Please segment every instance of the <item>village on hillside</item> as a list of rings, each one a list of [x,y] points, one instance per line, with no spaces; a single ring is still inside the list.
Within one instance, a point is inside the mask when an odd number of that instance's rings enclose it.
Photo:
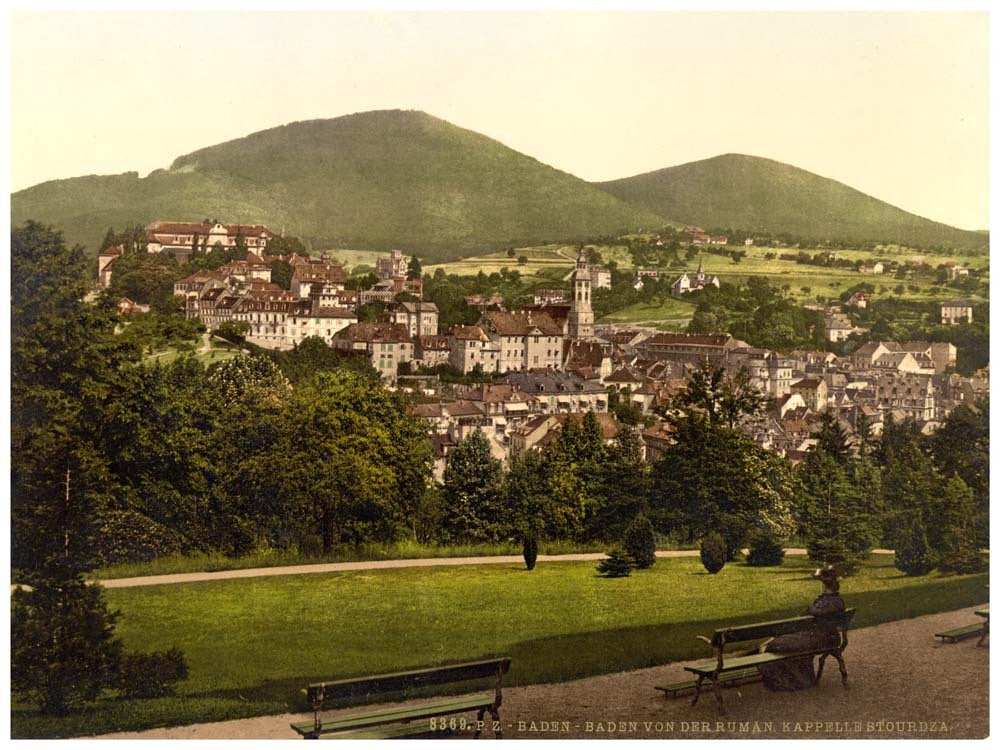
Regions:
[[[759,444],[795,462],[805,457],[826,415],[835,417],[856,451],[863,440],[879,435],[886,420],[913,420],[924,434],[932,434],[952,409],[989,394],[988,367],[968,378],[954,372],[957,346],[943,341],[871,341],[842,357],[826,351],[796,350],[781,352],[752,346],[729,335],[665,332],[645,327],[595,325],[592,298],[594,289],[611,287],[609,269],[589,264],[582,247],[569,280],[571,291],[537,289],[531,305],[507,311],[500,296],[467,297],[466,303],[481,310],[478,322],[439,330],[438,306],[423,299],[423,279],[409,273],[409,260],[397,249],[376,259],[376,282],[368,290],[348,290],[345,268],[328,257],[318,259],[299,254],[269,255],[268,244],[276,236],[267,226],[156,221],[146,227],[147,252],[172,255],[183,264],[199,246],[233,248],[239,239],[247,248],[245,258],[180,279],[173,286],[188,319],[198,319],[210,333],[228,324],[241,324],[246,342],[269,349],[288,350],[315,336],[331,347],[366,358],[388,386],[416,394],[412,412],[425,421],[437,461],[435,475],[441,478],[450,450],[477,429],[488,437],[493,455],[503,461],[549,445],[566,423],[594,411],[606,441],[613,443],[621,427],[612,406],[625,404],[636,415],[647,460],[654,461],[672,441],[666,417],[696,371],[719,367],[732,380],[743,374],[747,387],[759,393],[767,407],[737,425]],[[824,315],[826,340],[839,343],[858,330],[838,307],[813,306]],[[696,273],[681,275],[671,286],[675,296],[720,283],[699,265]],[[940,323],[972,322],[972,304],[960,299],[940,302]],[[123,247],[110,247],[99,255],[98,288],[108,288]],[[293,270],[288,291],[271,281],[272,264],[284,260]],[[442,366],[462,375],[487,376],[488,382],[444,382],[433,372]],[[685,228],[691,244],[725,244],[727,237],[706,235],[698,226]],[[383,320],[359,320],[358,308],[373,303],[384,305]],[[639,268],[634,276],[638,288],[657,272]],[[846,304],[864,308],[868,297],[858,292]],[[142,308],[122,299],[121,312],[140,312]]]

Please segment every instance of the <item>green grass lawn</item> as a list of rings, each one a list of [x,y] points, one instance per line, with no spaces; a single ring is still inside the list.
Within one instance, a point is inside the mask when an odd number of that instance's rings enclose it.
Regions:
[[[669,330],[685,330],[695,311],[695,306],[681,298],[669,297],[663,300],[655,300],[650,303],[640,302],[614,312],[602,318],[597,322],[602,323],[652,325]]]
[[[264,578],[107,590],[108,601],[122,614],[118,630],[128,647],[143,649],[183,648],[191,673],[175,697],[143,700],[108,699],[63,719],[49,718],[15,705],[11,715],[13,737],[70,736],[306,710],[299,692],[309,681],[398,670],[504,653],[513,658],[509,684],[538,683],[639,668],[704,655],[706,647],[693,638],[719,626],[798,615],[819,592],[807,559],[791,558],[778,568],[754,568],[732,563],[715,576],[707,575],[697,558],[674,558],[623,579],[598,579],[592,563],[543,563],[529,573],[520,564],[384,570]],[[847,605],[857,607],[856,625],[862,626],[987,602],[987,575],[905,578],[891,565],[891,557],[881,555],[841,586]]]

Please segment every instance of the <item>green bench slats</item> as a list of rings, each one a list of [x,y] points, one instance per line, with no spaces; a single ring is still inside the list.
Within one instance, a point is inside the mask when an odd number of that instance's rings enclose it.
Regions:
[[[818,620],[829,623],[837,628],[846,628],[850,623],[856,611],[852,608],[842,612],[817,617],[809,615],[781,620],[770,621],[719,629],[713,632],[712,642],[713,646],[757,640],[798,632]]]
[[[761,674],[755,667],[746,669],[729,671],[720,675],[718,679],[722,686],[727,688],[761,680]],[[673,697],[695,689],[696,685],[696,680],[687,680],[663,686],[657,686],[653,689],[663,691],[666,697]]]
[[[413,670],[370,677],[361,677],[328,682],[312,683],[307,687],[307,699],[312,703],[321,692],[325,700],[363,696],[373,693],[387,693],[396,692],[411,688],[444,684],[455,682],[496,676],[499,668],[504,675],[509,670],[510,658],[505,658],[455,664],[427,669]]]
[[[941,638],[944,642],[955,642],[982,634],[984,627],[984,623],[976,623],[967,626],[935,634],[935,637]]]
[[[495,699],[492,694],[481,694],[464,698],[446,700],[414,707],[410,706],[391,708],[379,711],[348,715],[323,720],[319,732],[326,733],[342,730],[370,727],[404,721],[408,721],[458,713],[484,708],[492,705]],[[316,730],[314,721],[291,723],[292,728],[300,734],[313,734]]]
[[[443,734],[440,730],[431,729],[430,722],[425,721],[417,723],[369,729],[332,734],[321,735],[318,739],[333,740],[395,739],[412,738],[426,736],[438,736]]]
[[[791,657],[791,655],[765,652],[766,653],[726,658],[721,672],[727,672],[733,670],[741,670],[749,667],[783,660]],[[696,674],[711,674],[716,672],[718,665],[716,660],[684,668],[686,670]],[[801,654],[797,656],[805,656],[810,654]]]

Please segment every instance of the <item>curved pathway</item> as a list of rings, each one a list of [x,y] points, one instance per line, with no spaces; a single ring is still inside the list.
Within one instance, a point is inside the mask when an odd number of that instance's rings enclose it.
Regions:
[[[423,558],[312,564],[170,574],[98,580],[105,588],[117,588],[260,577],[397,568],[520,563],[523,559],[519,554],[498,556]],[[589,561],[604,559],[604,553],[575,553],[558,555],[538,555],[538,562]],[[657,558],[696,557],[700,554],[698,550],[671,550],[656,552]],[[791,548],[785,551],[790,555],[806,555],[805,549]],[[874,554],[893,554],[890,550],[873,550]]]

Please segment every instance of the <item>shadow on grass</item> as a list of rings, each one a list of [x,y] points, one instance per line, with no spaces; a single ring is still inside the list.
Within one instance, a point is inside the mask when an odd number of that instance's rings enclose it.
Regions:
[[[710,656],[707,647],[695,639],[695,635],[708,635],[717,628],[796,616],[810,603],[804,600],[794,607],[754,613],[726,620],[703,620],[561,635],[520,641],[504,654],[468,653],[457,648],[447,661],[453,662],[504,655],[512,657],[511,673],[503,680],[506,686],[565,681],[590,676],[632,670]],[[63,719],[54,719],[17,706],[11,712],[13,738],[64,737],[249,717],[285,712],[308,713],[302,690],[310,683],[358,675],[318,672],[271,680],[232,689],[210,690],[151,700],[104,700]],[[917,579],[911,587],[852,594],[848,578],[841,592],[848,606],[856,608],[855,628],[981,604],[988,600],[987,574],[956,580],[951,578],[924,584]],[[488,680],[379,696],[378,702],[472,692],[493,687]],[[436,665],[425,661],[399,665],[399,669],[416,669]],[[327,705],[324,710],[358,705],[358,700]],[[775,569],[775,573],[794,571]]]

